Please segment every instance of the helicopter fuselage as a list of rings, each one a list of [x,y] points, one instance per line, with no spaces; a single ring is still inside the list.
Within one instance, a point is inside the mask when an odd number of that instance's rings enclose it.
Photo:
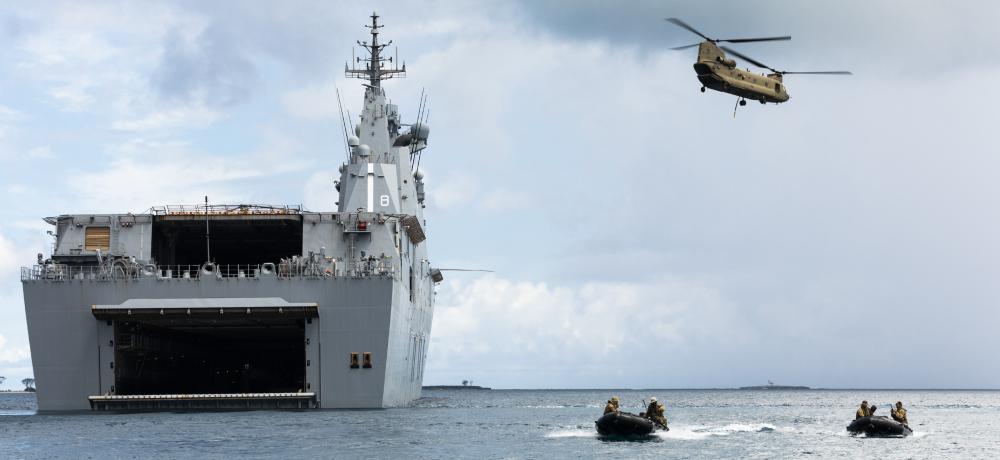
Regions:
[[[707,40],[699,45],[698,61],[693,65],[700,82],[707,88],[735,95],[743,98],[763,102],[779,103],[788,101],[790,97],[785,89],[781,74],[776,74],[763,75],[738,68],[734,60],[727,58],[724,52],[717,45]]]

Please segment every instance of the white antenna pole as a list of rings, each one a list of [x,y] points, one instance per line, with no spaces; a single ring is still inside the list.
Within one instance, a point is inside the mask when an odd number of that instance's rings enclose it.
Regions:
[[[212,261],[210,249],[210,237],[209,216],[209,212],[208,199],[207,194],[204,198],[205,208],[205,233],[206,243],[207,263]]]

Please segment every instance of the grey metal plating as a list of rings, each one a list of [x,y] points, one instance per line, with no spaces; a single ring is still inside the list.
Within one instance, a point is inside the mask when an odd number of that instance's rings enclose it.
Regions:
[[[351,154],[339,171],[337,212],[308,212],[294,206],[229,205],[156,207],[143,214],[70,214],[45,219],[55,227],[55,244],[50,258],[40,255],[37,265],[23,268],[21,275],[40,411],[89,409],[93,401],[119,400],[122,386],[121,338],[126,326],[138,324],[166,332],[168,338],[140,337],[165,341],[157,350],[168,350],[184,328],[210,332],[214,325],[264,331],[273,325],[297,329],[303,344],[291,358],[303,362],[300,392],[313,408],[374,408],[404,405],[419,397],[433,313],[434,285],[441,275],[428,263],[422,174],[412,167],[414,155],[427,146],[427,124],[415,123],[404,133],[397,106],[389,103],[379,81],[402,75],[404,69],[386,69],[378,40],[378,15],[372,14],[372,42],[358,43],[369,52],[361,69],[347,69],[348,76],[366,79],[363,113],[347,140]],[[197,260],[208,257],[205,241],[195,245],[185,238],[196,230],[205,236],[205,224],[211,226],[211,260]],[[240,403],[264,398],[258,394],[273,394],[275,401],[288,396],[285,391],[235,393]],[[145,401],[170,400],[132,392],[131,396]],[[169,384],[169,375],[146,380],[160,386]],[[154,358],[168,359],[164,351]]]

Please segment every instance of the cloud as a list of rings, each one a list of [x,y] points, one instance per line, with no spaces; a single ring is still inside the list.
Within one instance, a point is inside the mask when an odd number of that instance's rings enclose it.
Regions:
[[[11,275],[13,268],[21,265],[23,261],[19,260],[15,245],[11,240],[0,234],[0,275]]]
[[[500,188],[489,192],[483,197],[482,206],[486,209],[493,211],[506,211],[515,210],[527,206],[530,202],[530,198],[526,193],[511,190],[504,188]]]
[[[297,154],[302,150],[296,142],[277,133],[265,136],[266,142],[256,151],[233,155],[213,155],[194,149],[184,142],[165,142],[142,139],[135,139],[113,149],[104,168],[82,174],[71,184],[78,195],[79,206],[92,211],[142,212],[152,206],[199,203],[206,194],[215,203],[238,203],[253,202],[259,195],[249,182],[240,182],[250,179],[260,180],[282,174],[302,170],[309,162]]]
[[[651,51],[699,42],[698,36],[663,21],[668,17],[679,17],[712,38],[792,35],[792,42],[771,44],[739,44],[734,46],[756,59],[780,69],[817,70],[833,67],[880,74],[894,73],[899,78],[921,78],[933,75],[946,75],[959,68],[996,67],[1000,62],[996,56],[983,54],[979,50],[1000,47],[1000,37],[993,32],[993,19],[1000,11],[996,4],[985,2],[977,3],[975,8],[955,8],[951,5],[930,0],[871,2],[848,0],[836,2],[812,2],[807,6],[791,0],[768,0],[736,3],[723,0],[684,0],[667,3],[654,0],[628,0],[614,3],[596,0],[519,0],[520,17],[540,31],[575,41],[599,41]],[[694,51],[679,52],[693,60]]]
[[[168,100],[203,103],[212,106],[229,106],[241,102],[250,96],[251,90],[256,81],[256,68],[235,38],[228,35],[224,29],[211,24],[194,36],[186,36],[182,30],[171,29],[164,38],[162,58],[152,75],[152,81],[159,94]]]
[[[144,131],[170,129],[191,126],[209,126],[222,117],[222,113],[210,109],[204,106],[185,106],[171,108],[156,112],[139,114],[141,118],[133,119],[120,119],[113,122],[111,126],[115,130],[139,132]]]
[[[3,105],[0,105],[0,122],[11,122],[16,121],[22,118],[21,114],[15,110]]]
[[[53,157],[52,149],[48,146],[38,146],[32,148],[28,150],[27,154],[28,158],[33,159],[49,159]]]
[[[65,110],[78,111],[90,109],[93,102],[99,100],[105,103],[122,97],[129,87],[129,78],[145,60],[133,48],[121,45],[117,39],[127,36],[139,44],[143,42],[141,35],[148,32],[137,32],[129,26],[137,23],[136,18],[139,12],[128,8],[107,8],[95,5],[83,6],[67,5],[49,10],[48,6],[42,5],[34,14],[38,15],[51,13],[38,27],[26,34],[16,44],[20,73],[44,85],[49,96]],[[100,29],[117,19],[121,21],[117,29]],[[149,16],[155,11],[147,10],[142,13]]]
[[[3,105],[0,105],[0,142],[16,131],[16,124],[25,118],[21,113]]]
[[[339,121],[340,114],[338,112],[336,87],[334,83],[330,85],[309,87],[286,92],[282,97],[282,105],[286,112],[293,116],[308,120],[335,120]]]
[[[6,227],[0,228],[0,273],[0,306],[19,303],[21,292],[20,280],[18,274],[20,267],[31,265],[35,263],[37,254],[50,247],[51,239],[45,235],[45,231],[53,228],[39,220],[28,222],[8,222]],[[8,309],[0,308],[0,311],[12,312],[23,314],[23,308],[19,307]]]
[[[313,211],[329,211],[337,208],[336,202],[338,201],[339,197],[338,193],[334,187],[334,180],[339,177],[339,173],[334,170],[319,170],[311,174],[305,184],[303,194],[303,203],[306,209]]]
[[[458,207],[468,203],[475,199],[479,191],[479,187],[477,179],[472,175],[468,173],[460,173],[456,172],[448,176],[434,187],[435,192],[429,200],[430,206],[440,209],[449,209]]]
[[[0,365],[5,365],[28,362],[30,358],[30,350],[28,346],[14,347],[10,347],[7,342],[7,339],[2,335],[0,335]]]
[[[759,341],[758,332],[741,326],[738,315],[728,315],[727,301],[712,287],[697,281],[665,277],[648,282],[594,282],[577,285],[551,285],[540,282],[515,282],[492,275],[465,283],[461,279],[448,281],[439,291],[434,321],[428,372],[432,381],[446,382],[469,377],[486,384],[521,387],[577,387],[588,385],[615,385],[614,380],[631,373],[630,383],[655,386],[677,384],[685,379],[670,376],[670,364],[686,361],[702,347],[736,348]],[[659,356],[657,368],[649,368],[645,357]],[[662,350],[671,350],[672,358],[663,359]]]
[[[7,377],[6,387],[17,389],[21,379],[32,375],[29,346],[27,338],[25,316],[19,272],[20,267],[29,266],[35,263],[37,254],[43,252],[51,242],[43,231],[52,228],[45,223],[45,228],[39,228],[38,223],[14,222],[7,222],[8,226],[0,228],[0,376]],[[18,199],[25,199],[19,195]]]
[[[0,386],[16,390],[24,389],[20,382],[24,378],[31,377],[33,372],[30,359],[30,348],[26,345],[19,346],[10,344],[5,336],[0,333],[0,377],[4,377],[4,381],[0,382]]]
[[[242,59],[240,50],[229,47],[224,34],[215,33],[199,16],[181,10],[168,2],[143,5],[41,4],[32,13],[34,27],[25,30],[10,51],[18,63],[14,68],[19,78],[33,82],[62,111],[107,118],[114,129],[135,131],[167,129],[192,125],[205,126],[220,118],[209,108],[237,102],[246,96],[249,83],[255,80],[253,69]]]
[[[14,195],[23,195],[27,194],[30,190],[25,186],[21,184],[9,184],[5,187],[5,191],[9,194]]]
[[[7,13],[5,14],[0,14],[0,33],[11,41],[16,40],[34,28],[35,24],[25,17],[16,13]]]

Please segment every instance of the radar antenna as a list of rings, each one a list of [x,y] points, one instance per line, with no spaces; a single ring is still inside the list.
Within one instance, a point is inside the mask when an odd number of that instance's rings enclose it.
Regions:
[[[355,57],[354,62],[349,66],[345,63],[345,77],[367,80],[372,87],[379,87],[381,80],[405,77],[406,67],[404,63],[398,68],[398,59],[394,60],[392,56],[382,58],[382,50],[392,44],[391,40],[383,44],[378,43],[379,30],[384,26],[378,24],[377,20],[379,16],[374,11],[371,16],[373,24],[364,26],[370,29],[372,37],[371,42],[363,41],[357,41],[357,45],[365,49],[369,54],[368,58]],[[355,66],[364,62],[364,68]],[[386,67],[385,62],[392,64],[391,68]]]

